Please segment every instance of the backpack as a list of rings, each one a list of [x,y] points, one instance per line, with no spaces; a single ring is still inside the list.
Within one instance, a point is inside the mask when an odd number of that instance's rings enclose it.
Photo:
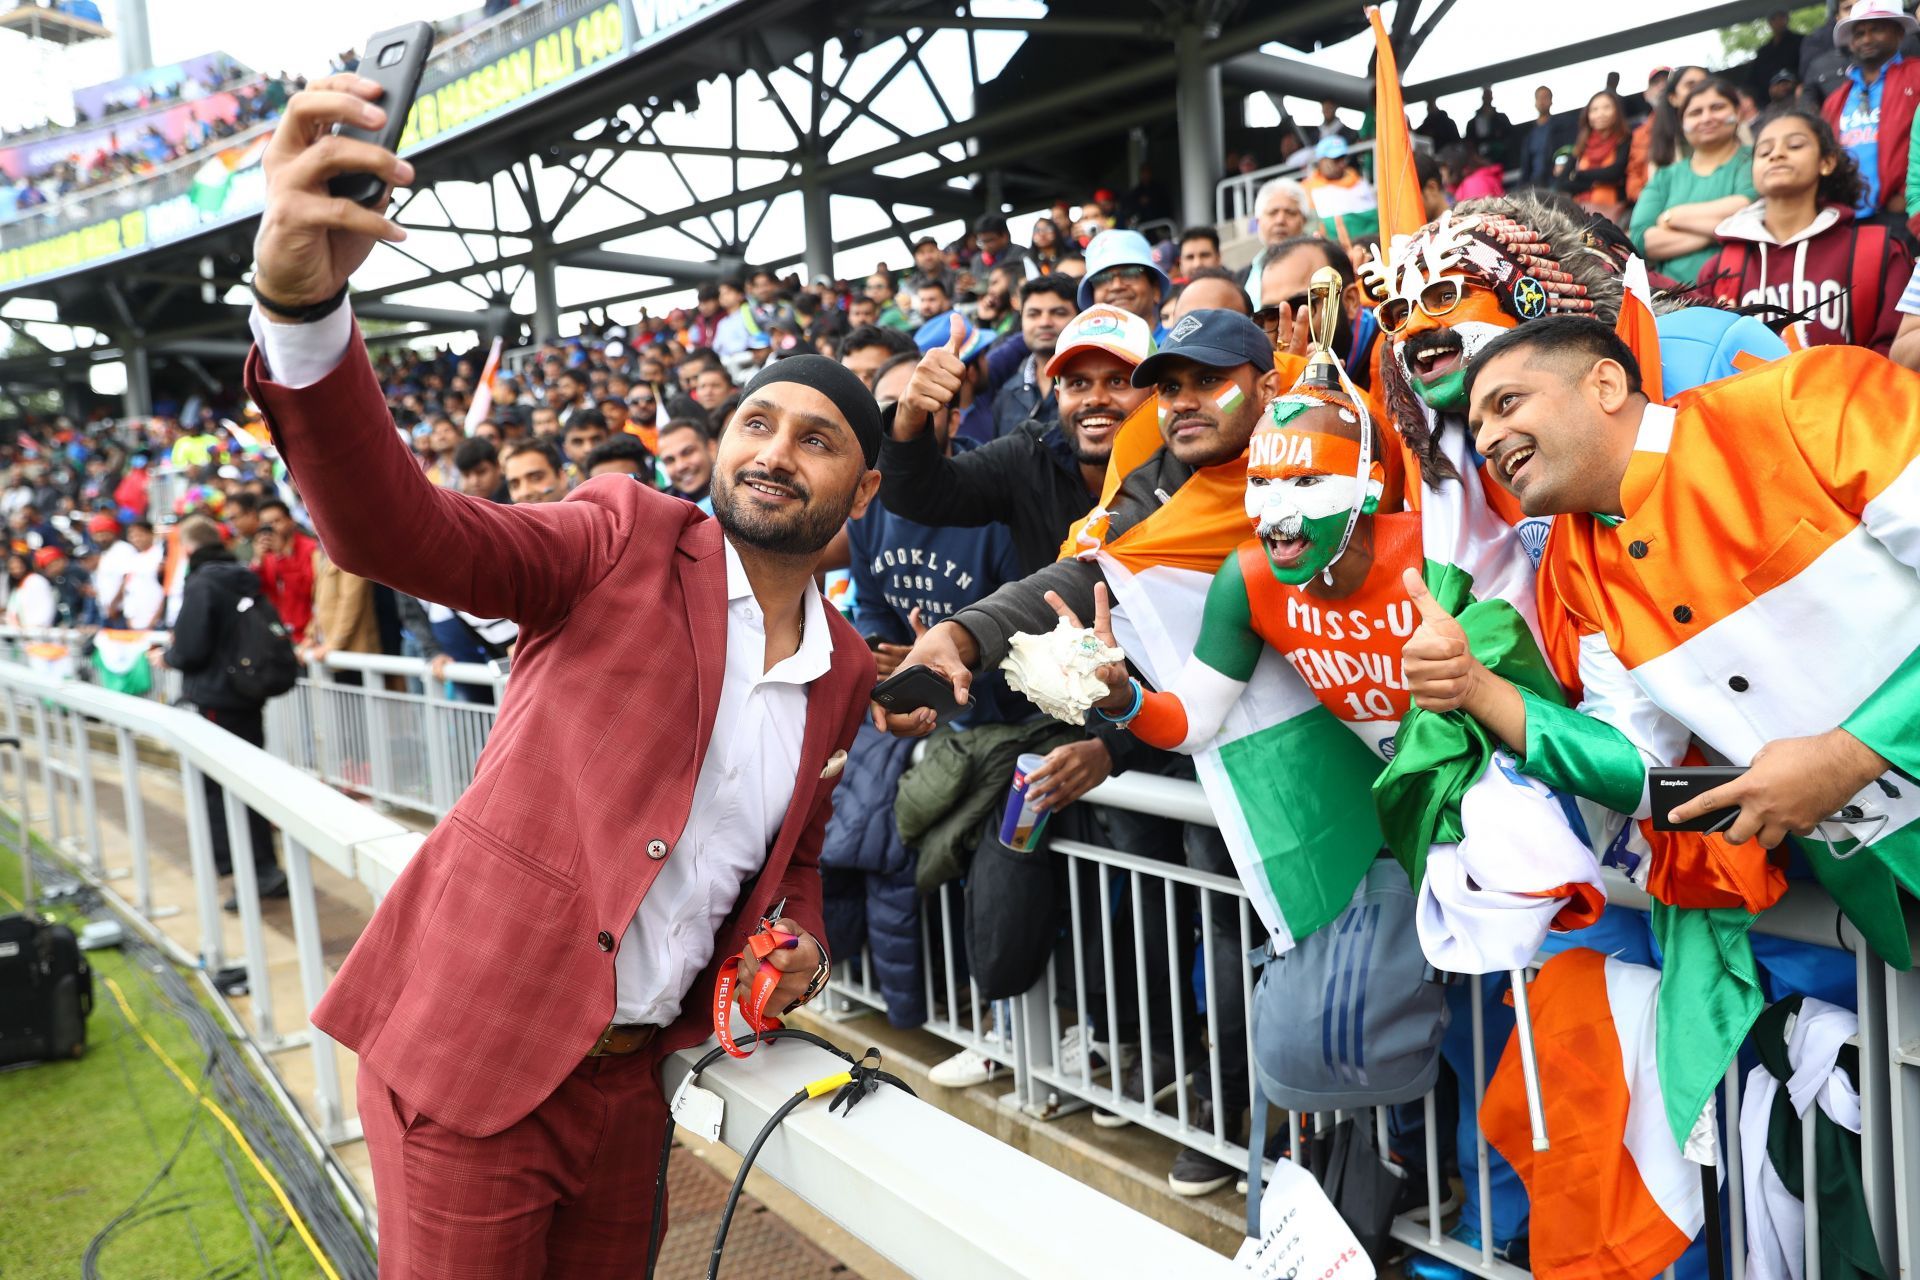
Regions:
[[[236,601],[227,677],[232,690],[243,699],[260,702],[291,691],[301,672],[290,634],[273,606],[261,592],[255,592]]]
[[[0,1065],[33,1060],[73,1059],[83,1055],[86,1041],[86,1020],[93,1007],[92,971],[78,947],[76,937],[69,928],[26,915],[0,917]]]
[[[1872,221],[1855,221],[1848,281],[1848,325],[1854,345],[1865,345],[1879,316],[1888,244],[1888,229],[1884,224]],[[1750,241],[1727,241],[1719,254],[1719,278],[1710,285],[1715,297],[1738,304],[1752,250]]]

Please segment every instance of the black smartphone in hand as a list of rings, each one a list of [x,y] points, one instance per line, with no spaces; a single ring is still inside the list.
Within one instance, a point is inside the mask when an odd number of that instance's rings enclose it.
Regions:
[[[387,114],[384,124],[377,129],[341,125],[334,130],[340,136],[371,142],[396,153],[434,41],[434,29],[426,22],[412,22],[374,35],[368,41],[355,74],[379,83],[383,92],[377,103]],[[384,177],[368,173],[340,173],[329,179],[329,193],[377,210],[383,205],[389,190]]]
[[[1672,810],[1696,797],[1744,775],[1748,769],[1738,766],[1699,766],[1695,767],[1655,767],[1648,771],[1649,800],[1654,829],[1660,831],[1725,832],[1741,812],[1737,806],[1715,810],[1683,823],[1675,823],[1671,817]]]
[[[951,681],[945,676],[924,665],[915,665],[902,668],[876,685],[870,694],[873,701],[892,714],[903,714],[926,708],[934,709],[938,721],[945,722],[958,713],[960,709]]]

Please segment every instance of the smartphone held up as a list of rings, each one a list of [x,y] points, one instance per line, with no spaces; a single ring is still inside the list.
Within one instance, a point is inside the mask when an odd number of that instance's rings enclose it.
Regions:
[[[383,91],[377,103],[387,116],[377,128],[341,125],[334,128],[337,135],[371,143],[396,153],[435,37],[430,23],[414,22],[372,35],[367,42],[356,74],[377,83]],[[328,180],[330,193],[375,210],[382,208],[390,191],[383,176],[368,173],[341,173]]]

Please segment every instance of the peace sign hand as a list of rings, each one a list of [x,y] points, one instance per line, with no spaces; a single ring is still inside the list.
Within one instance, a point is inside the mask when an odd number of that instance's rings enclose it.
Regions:
[[[1109,696],[1095,706],[1110,713],[1122,710],[1132,702],[1130,676],[1125,661],[1101,664],[1093,674],[1109,691]],[[1094,590],[1095,612],[1092,630],[1101,643],[1112,648],[1119,648],[1113,634],[1109,594],[1105,583],[1097,583]],[[1048,591],[1044,598],[1060,618],[1075,628],[1083,625],[1075,613],[1056,592]]]

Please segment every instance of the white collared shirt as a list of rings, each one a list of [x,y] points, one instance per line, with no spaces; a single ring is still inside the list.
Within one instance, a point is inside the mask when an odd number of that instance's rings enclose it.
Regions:
[[[693,980],[712,958],[717,930],[733,909],[745,880],[762,869],[793,796],[806,722],[808,685],[831,668],[832,642],[820,594],[810,584],[804,593],[804,634],[797,652],[765,671],[766,622],[735,548],[723,539],[727,588],[726,656],[717,712],[697,778],[688,822],[620,941],[615,957],[616,995],[614,1022],[665,1025],[678,1016]],[[276,324],[254,310],[250,323],[271,376],[294,389],[319,381],[339,363],[351,339],[351,313],[345,305],[318,322],[302,325]],[[645,859],[644,849],[635,847],[630,856]]]
[[[763,867],[792,799],[805,728],[808,683],[829,671],[832,657],[831,639],[819,592],[809,584],[804,597],[805,631],[798,651],[763,673],[766,637],[764,617],[732,544],[726,541],[727,605],[727,653],[718,709],[696,783],[688,823],[662,865],[616,953],[617,998],[614,1022],[666,1025],[678,1015],[691,983],[712,957],[717,930],[736,903],[743,882]]]

